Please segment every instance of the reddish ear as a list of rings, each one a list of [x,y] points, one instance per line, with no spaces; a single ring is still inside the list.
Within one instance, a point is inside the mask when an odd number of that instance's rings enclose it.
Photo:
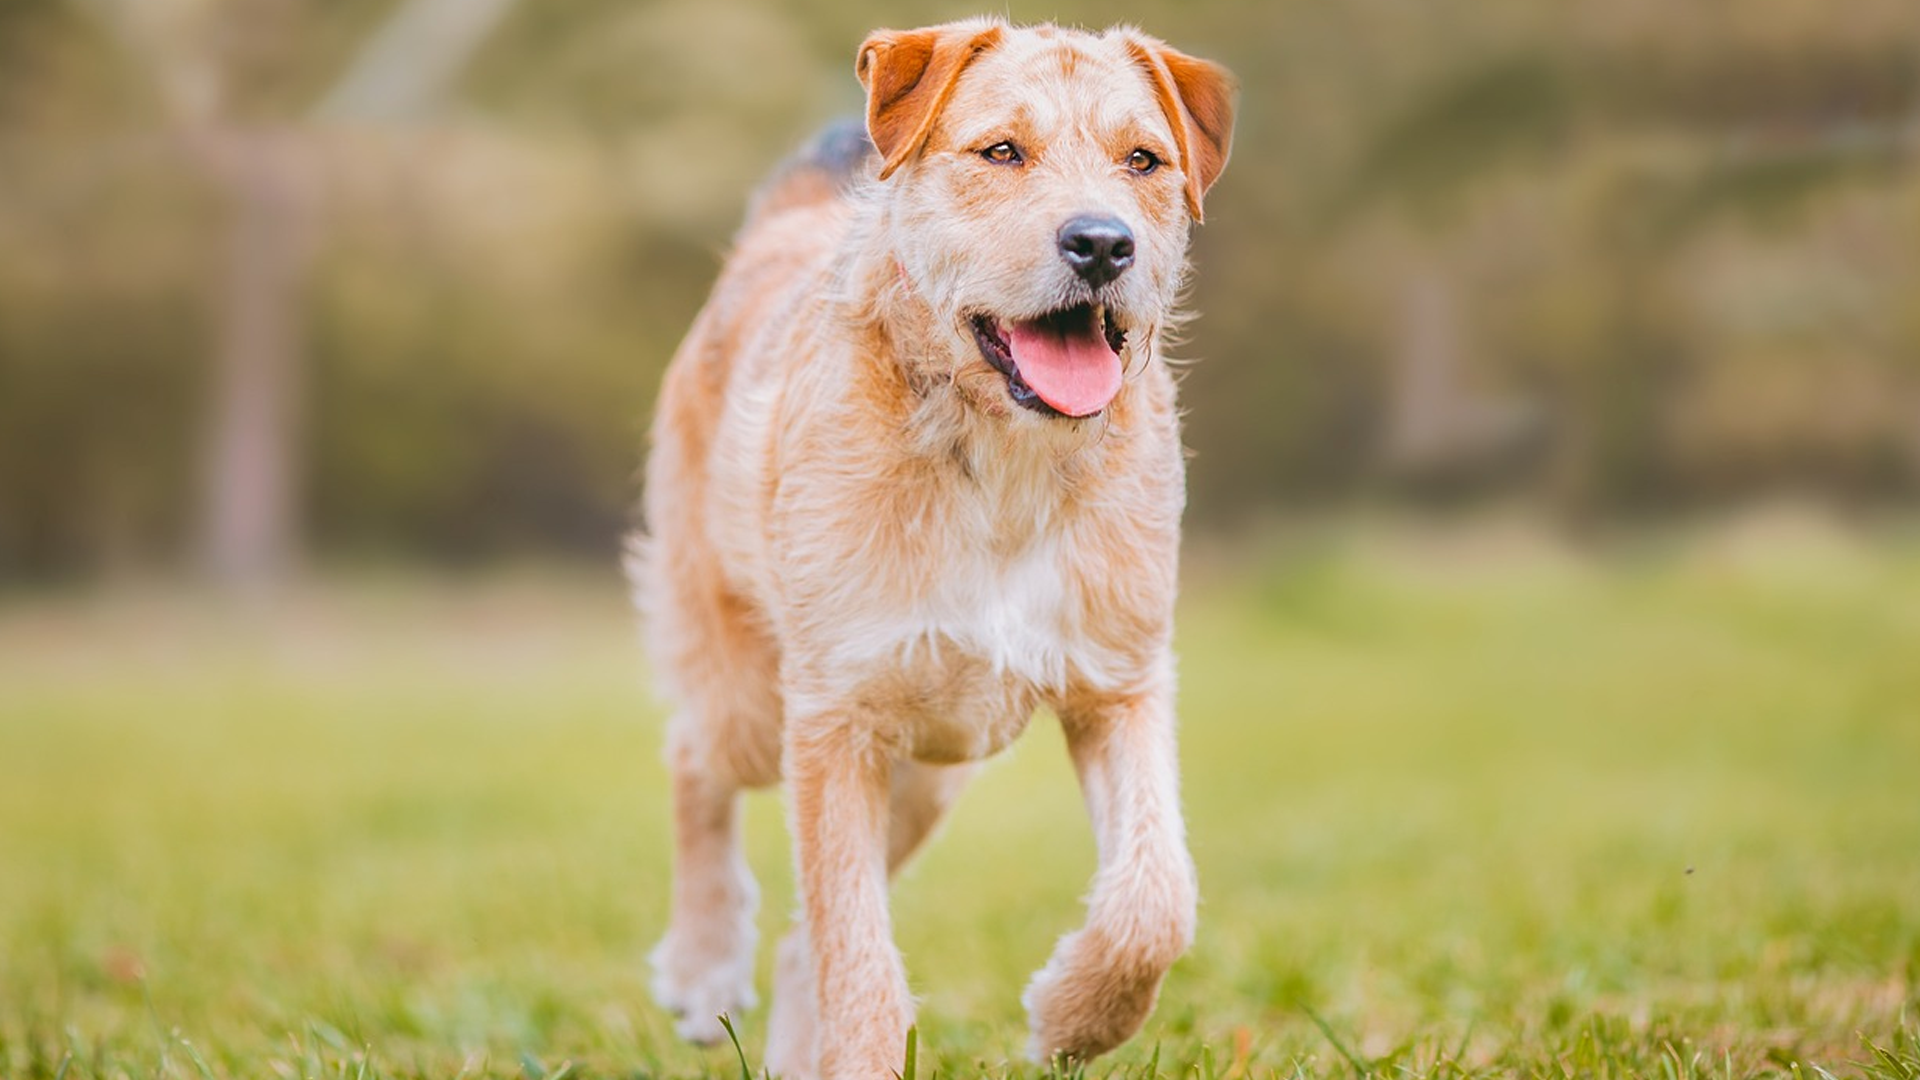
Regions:
[[[1126,42],[1136,61],[1146,70],[1161,106],[1173,128],[1186,180],[1186,200],[1194,221],[1202,220],[1202,198],[1224,169],[1230,152],[1237,80],[1226,69],[1214,63],[1186,55],[1153,38],[1142,35],[1128,35]]]
[[[879,30],[869,35],[860,48],[855,71],[867,93],[867,131],[883,162],[879,177],[884,180],[920,149],[965,66],[978,53],[999,43],[1003,26],[976,20],[908,31]]]

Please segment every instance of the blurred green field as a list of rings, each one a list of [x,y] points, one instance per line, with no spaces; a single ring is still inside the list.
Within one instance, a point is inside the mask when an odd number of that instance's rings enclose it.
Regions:
[[[1920,1076],[1920,542],[1728,536],[1641,545],[1596,562],[1522,539],[1414,546],[1383,539],[1301,539],[1280,562],[1194,551],[1181,636],[1186,797],[1204,897],[1198,945],[1172,976],[1148,1031],[1090,1075],[1239,1076],[1575,1076]],[[731,1053],[682,1048],[645,994],[644,954],[662,927],[667,866],[659,726],[618,582],[546,572],[475,580],[360,577],[305,587],[272,614],[211,610],[168,591],[0,599],[0,1077],[738,1076]],[[1023,1076],[1018,993],[1057,935],[1077,924],[1093,846],[1056,730],[1044,719],[964,797],[949,829],[896,888],[896,922],[922,1008],[920,1076]],[[793,902],[777,798],[757,796],[748,826],[770,943]],[[757,1062],[763,1010],[740,1018],[749,1060]]]

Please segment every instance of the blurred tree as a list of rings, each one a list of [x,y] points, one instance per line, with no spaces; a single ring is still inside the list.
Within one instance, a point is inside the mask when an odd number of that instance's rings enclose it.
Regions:
[[[241,18],[230,0],[82,0],[110,28],[156,87],[164,116],[229,202],[231,219],[224,285],[219,289],[218,364],[205,456],[198,562],[214,581],[236,590],[268,587],[291,566],[301,533],[299,524],[305,336],[302,318],[320,196],[311,124],[250,121],[228,106],[233,56],[219,47]],[[313,111],[314,119],[387,122],[416,118],[435,107],[481,41],[509,8],[513,0],[404,0],[388,17]]]
[[[1617,507],[1673,494],[1674,475],[1661,414],[1681,370],[1697,362],[1673,299],[1680,291],[1675,275],[1696,236],[1727,216],[1775,220],[1858,184],[1898,186],[1919,146],[1920,88],[1913,42],[1809,40],[1784,53],[1775,42],[1721,37],[1707,27],[1693,40],[1671,34],[1675,20],[1661,19],[1659,53],[1649,57],[1636,33],[1623,43],[1573,37],[1570,48],[1545,45],[1553,36],[1535,30],[1525,51],[1472,53],[1402,110],[1374,127],[1328,207],[1337,222],[1383,207],[1403,215],[1419,249],[1389,260],[1402,271],[1382,448],[1389,468],[1423,482],[1464,468],[1500,479],[1498,448],[1531,449],[1529,410],[1488,398],[1470,386],[1466,317],[1461,312],[1463,233],[1492,206],[1510,208],[1560,177],[1587,184],[1596,197],[1568,206],[1577,232],[1567,237],[1601,272],[1584,286],[1603,307],[1604,340],[1553,342],[1548,348],[1590,354],[1560,369],[1565,379],[1555,395],[1561,460],[1548,468],[1570,506]],[[1726,93],[1730,85],[1765,87],[1751,97]]]
[[[838,0],[800,12],[767,0],[410,0],[8,0],[0,5],[0,576],[154,565],[188,537],[194,558],[227,581],[267,580],[295,553],[465,559],[565,552],[608,562],[630,514],[647,404],[661,366],[707,290],[747,192],[823,119],[860,107],[849,58],[865,30],[968,14],[961,0]],[[1373,492],[1390,498],[1522,493],[1581,514],[1698,503],[1798,485],[1854,499],[1911,499],[1920,489],[1920,11],[1908,0],[1736,0],[1309,4],[1065,0],[1044,9],[1016,0],[1011,17],[1131,22],[1237,70],[1244,84],[1233,163],[1195,237],[1195,309],[1177,354],[1203,359],[1186,372],[1197,527]]]

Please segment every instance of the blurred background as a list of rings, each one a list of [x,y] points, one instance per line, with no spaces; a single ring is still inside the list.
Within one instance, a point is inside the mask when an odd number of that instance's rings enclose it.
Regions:
[[[1652,1075],[1915,1075],[1920,1068],[1920,799],[1920,60],[1915,0],[1012,1],[1013,19],[1136,23],[1242,78],[1234,155],[1198,229],[1184,388],[1192,492],[1179,638],[1187,812],[1206,900],[1199,938],[1125,1062],[1231,1077],[1385,1075]],[[751,187],[825,120],[861,110],[852,57],[866,31],[974,13],[971,0],[0,0],[0,1075],[63,1077],[708,1075],[720,1059],[681,1047],[646,992],[644,956],[664,925],[669,832],[659,728],[617,568],[659,374],[709,288]],[[1041,722],[964,797],[948,832],[894,890],[896,920],[942,1074],[1005,1076],[1023,1041],[1017,989],[1079,915],[1094,850],[1059,738]],[[749,852],[764,885],[762,970],[794,902],[777,796],[749,799]]]
[[[728,0],[10,0],[0,8],[0,585],[193,573],[243,588],[327,563],[459,565],[552,558],[610,564],[636,501],[645,426],[660,371],[712,280],[748,190],[823,121],[861,107],[850,58],[867,29],[952,18],[974,5],[846,1],[800,6]],[[1788,494],[1846,510],[1899,507],[1920,494],[1920,11],[1907,0],[1850,0],[1843,18],[1821,0],[1668,0],[1150,4],[1061,2],[1009,14],[1099,25],[1126,19],[1236,70],[1244,84],[1234,157],[1198,233],[1186,385],[1196,533],[1229,533],[1273,517],[1359,505],[1517,505],[1559,524],[1654,520]]]

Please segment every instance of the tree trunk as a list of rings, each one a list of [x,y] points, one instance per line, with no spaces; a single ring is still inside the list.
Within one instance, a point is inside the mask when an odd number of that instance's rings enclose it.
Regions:
[[[225,280],[219,295],[215,396],[204,465],[205,500],[199,554],[202,569],[216,584],[236,592],[262,592],[281,580],[297,561],[302,397],[304,386],[303,293],[311,258],[314,191],[302,167],[297,139],[288,132],[269,130],[219,131],[206,140],[213,170],[225,187],[231,208]]]
[[[1398,334],[1388,392],[1388,423],[1385,444],[1386,463],[1390,472],[1416,475],[1437,467],[1455,447],[1462,398],[1460,340],[1455,298],[1443,268],[1431,257],[1421,256],[1405,273],[1400,286],[1397,326]]]

